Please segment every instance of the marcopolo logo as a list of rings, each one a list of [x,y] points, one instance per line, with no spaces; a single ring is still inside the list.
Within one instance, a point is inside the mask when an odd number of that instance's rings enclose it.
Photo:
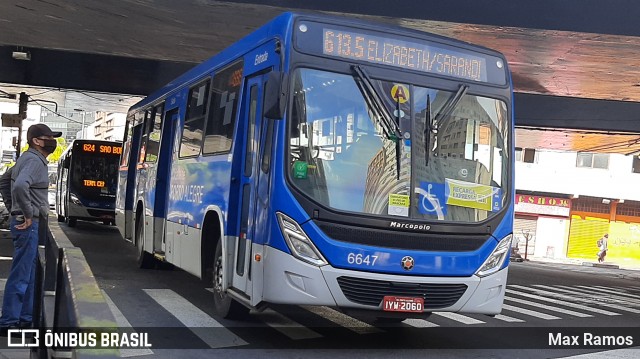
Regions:
[[[393,221],[391,221],[389,225],[390,228],[395,228],[404,229],[415,230],[428,231],[431,229],[430,225],[423,224],[405,223]]]

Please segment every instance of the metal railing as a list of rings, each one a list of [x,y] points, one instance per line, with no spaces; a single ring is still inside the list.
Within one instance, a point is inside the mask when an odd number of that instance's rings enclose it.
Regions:
[[[40,328],[41,333],[50,329],[53,333],[64,332],[78,332],[98,330],[103,331],[117,331],[117,325],[114,317],[93,275],[81,249],[76,247],[66,238],[54,238],[48,223],[48,210],[43,210],[39,219],[39,248],[36,263],[36,275],[33,322],[35,327]],[[31,358],[73,358],[94,357],[107,358],[119,356],[117,349],[79,349],[64,347],[47,347],[44,340],[39,340],[39,346],[31,351]]]

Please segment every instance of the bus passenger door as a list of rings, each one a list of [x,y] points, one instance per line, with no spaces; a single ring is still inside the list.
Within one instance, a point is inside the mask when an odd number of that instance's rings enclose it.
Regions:
[[[166,256],[166,237],[165,232],[170,183],[170,172],[174,135],[177,125],[179,107],[166,112],[164,115],[164,120],[162,124],[160,146],[157,162],[156,183],[156,190],[154,208],[154,221],[157,222],[154,226],[154,231],[153,244],[154,252],[161,252]]]
[[[240,191],[240,228],[233,274],[233,287],[241,290],[252,298],[251,272],[252,260],[252,244],[260,236],[264,236],[264,221],[257,221],[266,209],[261,203],[264,202],[264,198],[258,198],[266,195],[265,190],[259,191],[263,184],[269,181],[264,179],[264,174],[260,169],[259,155],[263,146],[262,125],[262,104],[265,75],[259,75],[247,79],[242,106],[241,121],[246,124],[245,130],[246,136],[244,145],[245,149],[241,173],[242,183]]]
[[[140,148],[143,129],[143,120],[144,112],[136,114],[134,119],[128,119],[126,139],[123,145],[123,150],[119,172],[118,185],[118,192],[116,200],[116,223],[121,234],[125,240],[133,241],[133,217],[135,198],[137,165]]]

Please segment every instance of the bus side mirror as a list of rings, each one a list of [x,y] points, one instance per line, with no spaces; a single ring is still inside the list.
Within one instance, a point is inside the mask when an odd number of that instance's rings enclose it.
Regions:
[[[286,83],[284,73],[277,71],[272,71],[267,76],[267,80],[265,90],[264,102],[263,106],[264,110],[264,117],[271,119],[282,119],[284,115],[286,103],[286,93],[284,85]]]

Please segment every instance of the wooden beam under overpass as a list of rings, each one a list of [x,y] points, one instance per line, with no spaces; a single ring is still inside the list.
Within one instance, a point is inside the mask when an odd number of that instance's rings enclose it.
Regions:
[[[24,48],[30,55],[30,60],[16,60],[11,56],[16,46],[0,46],[0,83],[112,93],[139,95],[146,95],[161,87],[196,65],[191,63],[74,52],[46,49]],[[515,103],[516,126],[538,128],[560,128],[601,131],[640,133],[640,103],[634,102],[600,100],[532,94],[515,93]]]

